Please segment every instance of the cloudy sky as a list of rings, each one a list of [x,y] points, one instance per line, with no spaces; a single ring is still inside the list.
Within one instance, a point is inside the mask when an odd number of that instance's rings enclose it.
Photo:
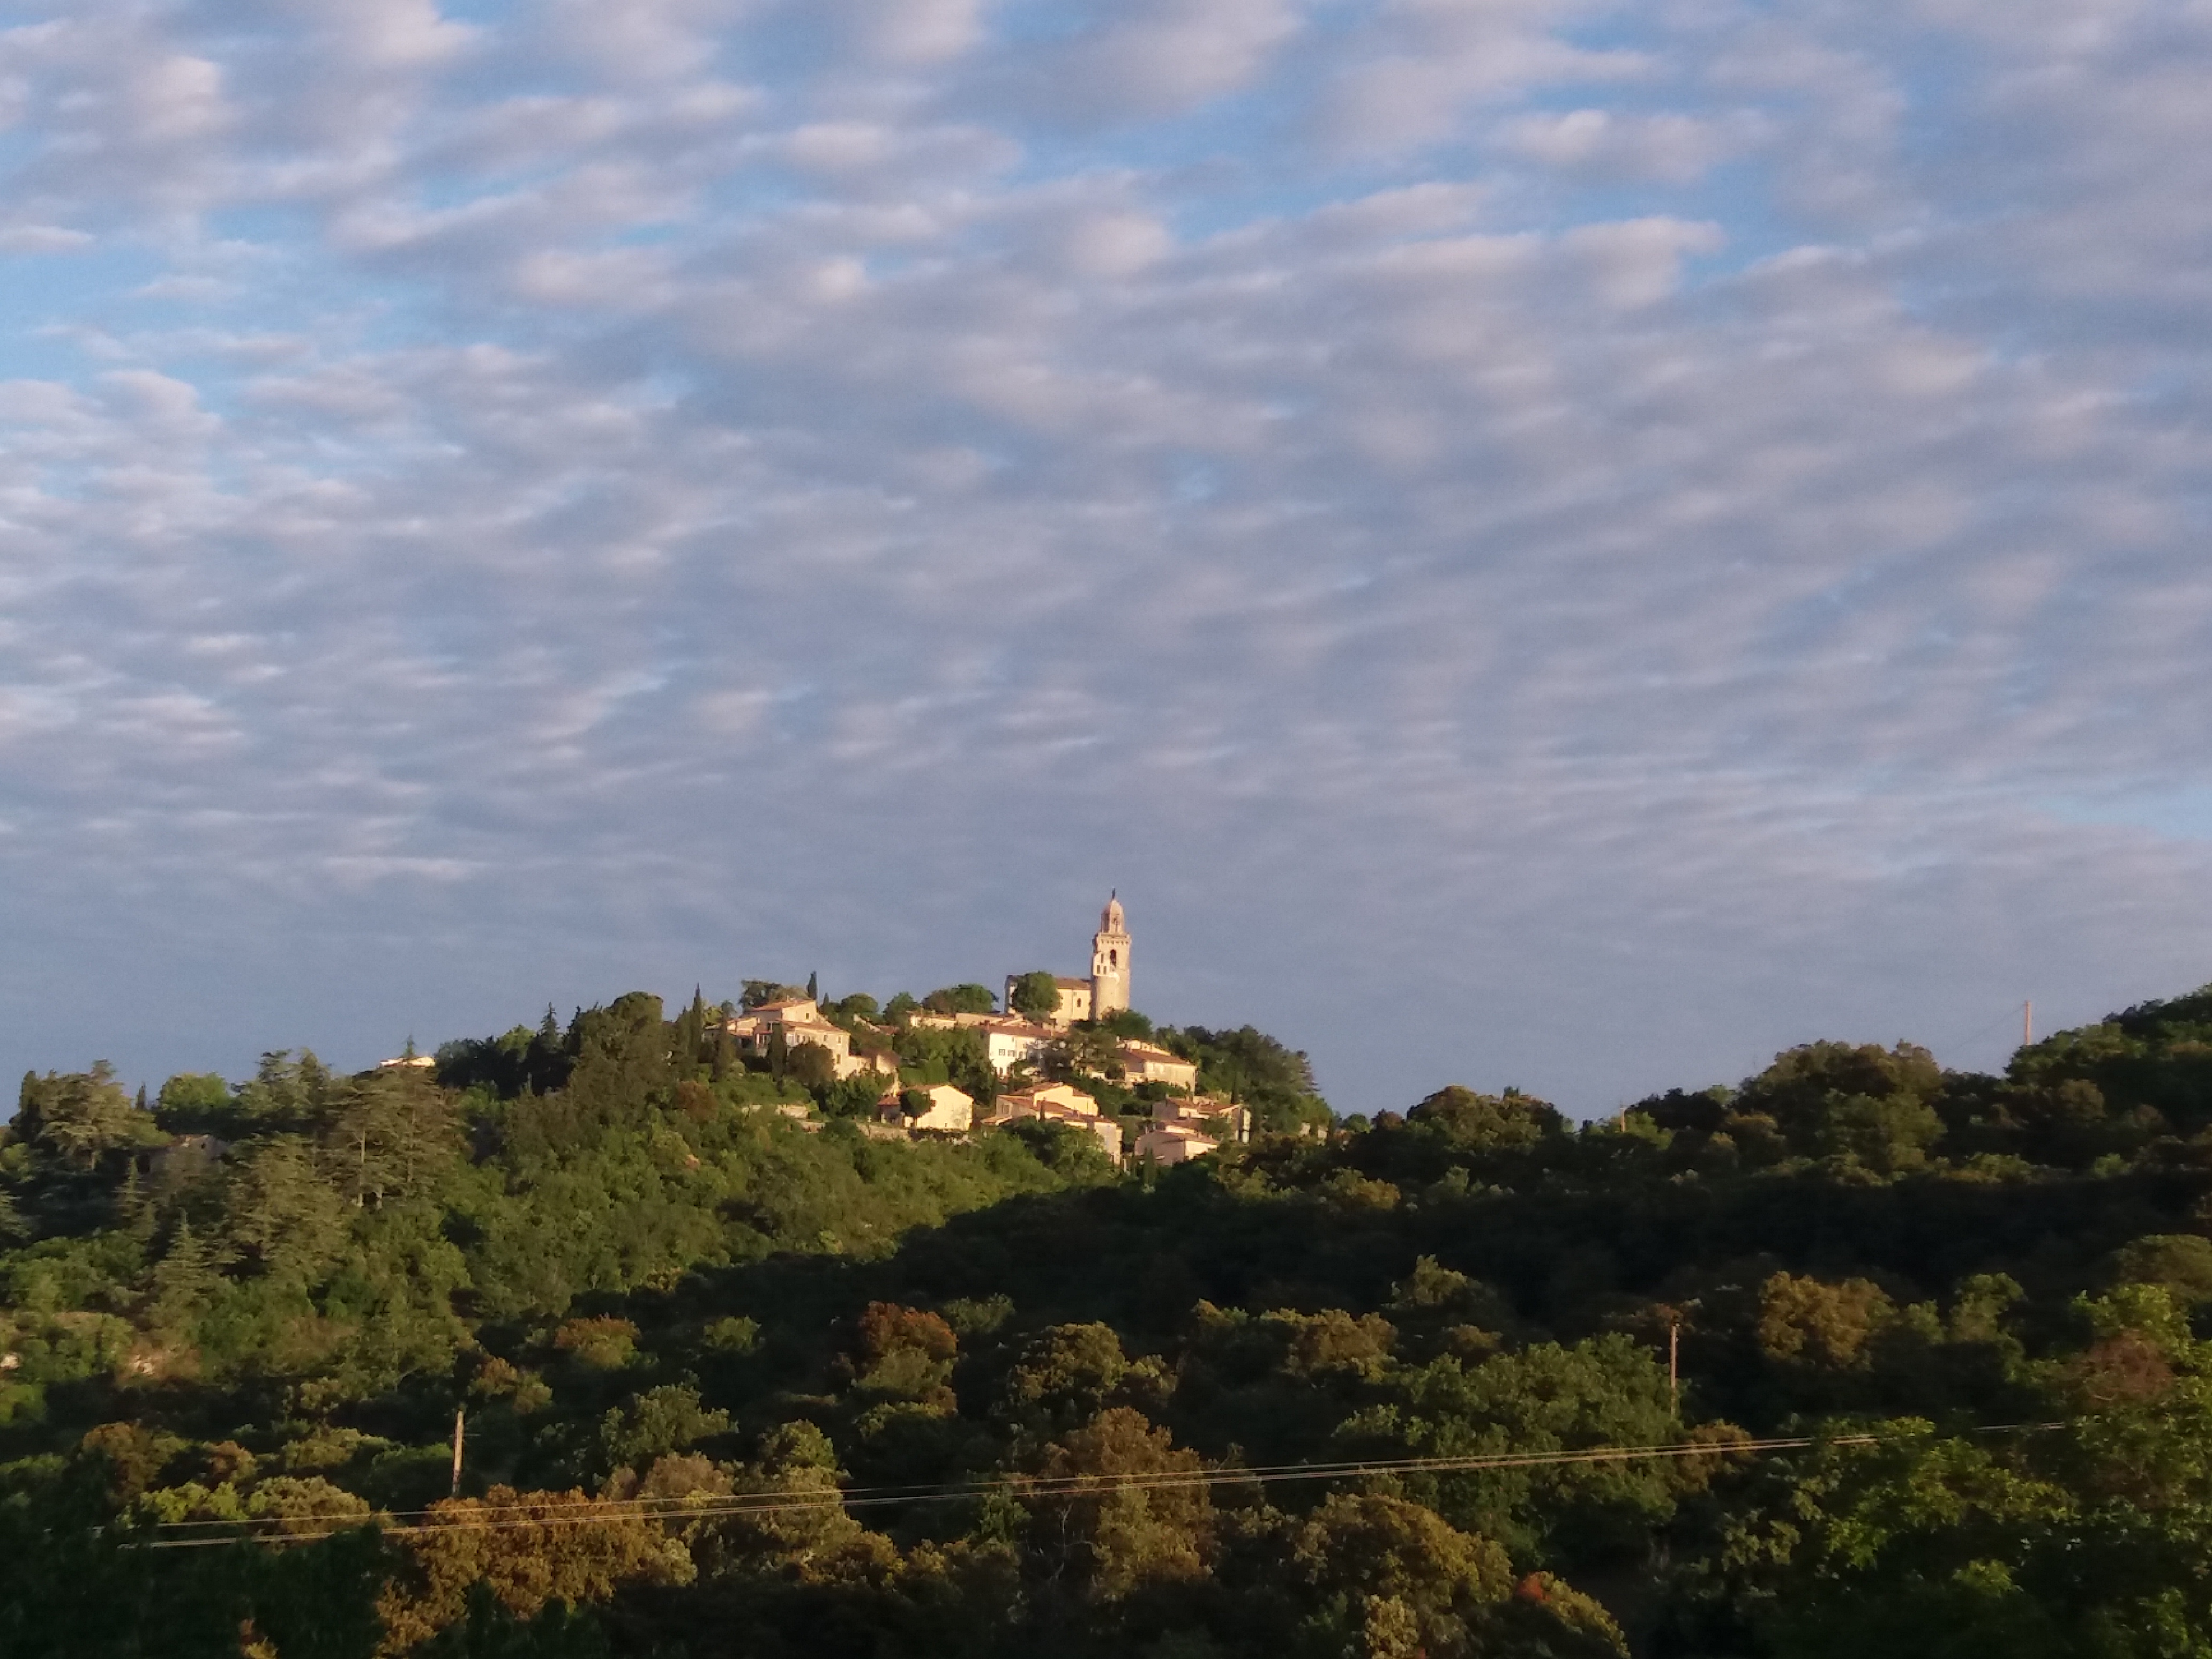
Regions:
[[[0,1066],[248,1072],[260,1049],[307,1044],[344,1066],[644,988],[678,996],[771,975],[884,994],[1040,966],[1075,972],[1109,888],[1129,905],[1139,1006],[1176,1023],[1257,1024],[1308,1049],[1342,1109],[1401,1106],[1446,1081],[1524,1086],[1587,1114],[1662,1087],[1736,1079],[1809,1037],[1926,1041],[1953,1064],[2000,1064],[2029,996],[2047,1025],[2212,978],[2212,3],[2164,0],[0,0]]]

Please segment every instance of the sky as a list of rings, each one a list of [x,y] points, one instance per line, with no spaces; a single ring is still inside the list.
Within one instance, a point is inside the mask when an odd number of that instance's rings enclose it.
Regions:
[[[2212,7],[2191,0],[0,0],[0,1067],[249,1073],[262,1050],[307,1047],[345,1067],[646,988],[673,998],[816,973],[833,995],[1081,969],[1108,891],[1128,906],[1136,1005],[1167,1023],[1258,1026],[1307,1051],[1340,1110],[1401,1109],[1445,1083],[1527,1089],[1584,1116],[1665,1088],[1735,1081],[1809,1039],[1925,1042],[1953,1066],[2001,1066],[2031,997],[2045,1030],[2212,979]]]

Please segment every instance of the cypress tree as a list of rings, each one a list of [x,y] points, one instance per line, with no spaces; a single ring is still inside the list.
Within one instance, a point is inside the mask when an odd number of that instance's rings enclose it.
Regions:
[[[216,1263],[209,1247],[195,1235],[188,1218],[180,1218],[167,1250],[150,1274],[157,1322],[173,1331],[188,1323],[209,1295],[216,1278]]]

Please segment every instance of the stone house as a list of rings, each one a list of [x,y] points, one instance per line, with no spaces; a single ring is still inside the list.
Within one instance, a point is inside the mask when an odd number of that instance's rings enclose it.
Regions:
[[[1188,1129],[1217,1143],[1249,1141],[1250,1135],[1250,1112],[1246,1107],[1217,1097],[1196,1097],[1155,1102],[1150,1116],[1157,1127]]]
[[[757,1057],[769,1054],[775,1033],[781,1032],[789,1050],[808,1042],[825,1049],[832,1059],[835,1077],[842,1079],[868,1072],[896,1072],[896,1059],[886,1053],[854,1054],[852,1035],[822,1015],[815,1000],[801,998],[771,1002],[729,1018],[725,1029],[735,1038],[742,1053]]]
[[[974,1098],[950,1083],[901,1086],[895,1085],[886,1091],[878,1104],[878,1115],[884,1123],[900,1123],[913,1130],[963,1133],[972,1127],[974,1118]],[[905,1115],[905,1095],[916,1093],[927,1097],[928,1108],[919,1115],[909,1119]]]
[[[1139,1161],[1165,1164],[1179,1164],[1217,1151],[1219,1143],[1194,1128],[1179,1124],[1157,1125],[1139,1136],[1134,1144],[1134,1154]]]
[[[148,1153],[145,1164],[149,1173],[158,1177],[173,1173],[178,1175],[224,1160],[230,1151],[230,1144],[208,1133],[191,1133],[175,1137]]]
[[[1136,1040],[1124,1040],[1117,1046],[1126,1079],[1132,1085],[1154,1081],[1176,1089],[1196,1090],[1199,1067],[1158,1044]]]
[[[988,1025],[1007,1017],[996,1012],[972,1012],[939,1013],[924,1009],[915,1009],[904,1016],[908,1024],[918,1029],[939,1030],[973,1029]]]
[[[1056,1008],[1042,1022],[1055,1030],[1064,1030],[1077,1022],[1089,1020],[1092,1016],[1094,986],[1091,979],[1054,976],[1059,1000]],[[1008,975],[1002,997],[1002,1006],[1012,1012],[1017,983],[1022,975]]]
[[[1118,1163],[1121,1156],[1122,1137],[1120,1123],[1100,1115],[1095,1098],[1067,1084],[1048,1084],[1000,1095],[988,1122],[994,1127],[1029,1117],[1063,1122],[1085,1129],[1096,1135],[1109,1157]]]
[[[1038,1064],[1057,1034],[1052,1028],[1031,1024],[1017,1018],[1000,1016],[981,1020],[975,1027],[983,1037],[988,1061],[997,1073],[1006,1075],[1018,1063]]]
[[[1073,1085],[1066,1083],[1039,1083],[1018,1091],[1000,1093],[992,1121],[1001,1121],[1011,1116],[1036,1115],[1036,1109],[1048,1106],[1066,1115],[1098,1116],[1098,1108],[1095,1098]]]

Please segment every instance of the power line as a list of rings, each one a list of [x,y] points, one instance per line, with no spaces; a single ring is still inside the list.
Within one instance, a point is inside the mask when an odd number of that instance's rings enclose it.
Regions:
[[[1369,1460],[1043,1479],[1012,1477],[982,1484],[825,1489],[817,1492],[728,1494],[666,1498],[584,1500],[564,1513],[542,1513],[543,1503],[477,1507],[459,1516],[434,1509],[357,1516],[260,1517],[159,1523],[160,1535],[136,1547],[155,1549],[226,1546],[246,1542],[311,1542],[372,1523],[391,1536],[599,1525],[665,1518],[708,1519],[968,1500],[998,1490],[1024,1498],[1078,1496],[1112,1490],[1171,1490],[1412,1474],[1452,1474],[1617,1462],[1641,1462],[1758,1455],[1824,1446],[1869,1446],[1907,1437],[1898,1434],[1856,1433],[1457,1456]],[[1962,1431],[1970,1434],[2033,1433],[2064,1428],[2063,1422],[1978,1425]],[[246,1528],[222,1536],[187,1537],[171,1535],[187,1528]]]
[[[1241,1481],[1332,1478],[1361,1474],[1484,1468],[1643,1457],[1676,1456],[1816,1443],[1809,1439],[1685,1443],[1638,1448],[1596,1448],[1552,1452],[1223,1467],[1212,1469],[1160,1472],[1145,1476],[1082,1475],[1051,1480],[1016,1475],[957,1486],[939,1484],[834,1488],[800,1496],[787,1492],[711,1495],[720,1514],[830,1505],[869,1506],[974,1496],[994,1489],[1018,1488],[1025,1496],[1091,1490],[1100,1482],[1152,1485],[1231,1484]],[[696,1496],[588,1500],[624,1517],[668,1510],[697,1514],[701,1500]],[[258,1517],[161,1522],[167,1528],[259,1525],[277,1528],[315,1517]],[[533,1517],[516,1524],[539,1524],[533,1513],[544,1506],[542,1501],[478,1506],[471,1514],[494,1516],[516,1513]],[[434,1509],[378,1511],[385,1520],[404,1520],[439,1516],[442,1511]]]
[[[1964,1048],[2011,1021],[2023,1019],[2023,1039],[2032,1039],[2032,1003],[2011,1004],[2004,1012],[1996,1015],[1964,1036],[1955,1038],[1931,1050],[1941,1057]]]

